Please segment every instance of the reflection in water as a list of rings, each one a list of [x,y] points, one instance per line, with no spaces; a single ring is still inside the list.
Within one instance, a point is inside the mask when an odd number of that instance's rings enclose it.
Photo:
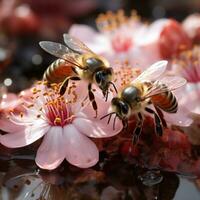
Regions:
[[[64,163],[57,169],[51,172],[38,169],[33,160],[8,160],[0,161],[0,180],[1,187],[0,191],[2,200],[81,200],[132,200],[130,199],[139,200],[154,200],[158,199],[163,200],[169,200],[174,198],[175,192],[176,194],[175,200],[183,199],[186,192],[190,189],[190,195],[196,195],[197,198],[200,194],[193,184],[186,181],[186,179],[179,178],[174,173],[155,170],[150,171],[126,162],[118,156],[113,156],[112,158],[108,159],[103,168],[98,165],[91,169],[80,169],[70,166],[66,163]]]

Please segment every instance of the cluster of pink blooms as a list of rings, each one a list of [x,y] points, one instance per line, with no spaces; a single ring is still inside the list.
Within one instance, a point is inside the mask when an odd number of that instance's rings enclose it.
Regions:
[[[21,92],[19,95],[9,94],[3,94],[0,106],[0,128],[3,132],[0,136],[0,143],[10,148],[24,147],[37,141],[41,142],[37,151],[35,160],[38,166],[44,169],[52,170],[59,166],[65,158],[71,164],[81,168],[87,168],[93,166],[98,162],[101,138],[109,138],[116,135],[117,138],[122,131],[123,127],[121,121],[117,118],[115,129],[113,129],[113,123],[108,124],[106,119],[99,119],[103,116],[110,112],[111,99],[116,96],[115,92],[110,92],[108,100],[105,100],[99,88],[93,86],[94,93],[98,108],[98,115],[95,119],[95,113],[86,97],[87,85],[84,81],[76,82],[71,81],[64,96],[59,96],[59,84],[54,84],[52,87],[48,88],[45,81],[39,81],[31,88]],[[115,76],[113,80],[118,90],[118,91],[135,78],[144,70],[155,62],[163,59],[168,60],[168,69],[167,73],[175,75],[183,76],[188,82],[185,87],[178,90],[177,95],[179,106],[177,114],[164,114],[169,129],[163,133],[167,135],[163,140],[167,137],[173,137],[178,132],[171,133],[170,126],[186,127],[190,126],[193,121],[193,114],[200,115],[200,47],[196,44],[200,39],[200,15],[189,16],[182,24],[172,19],[161,19],[149,24],[142,22],[134,11],[130,17],[125,16],[122,10],[116,13],[109,12],[101,15],[97,18],[97,25],[99,32],[86,25],[73,25],[69,31],[70,34],[78,38],[96,53],[104,56],[110,63],[113,68]]]

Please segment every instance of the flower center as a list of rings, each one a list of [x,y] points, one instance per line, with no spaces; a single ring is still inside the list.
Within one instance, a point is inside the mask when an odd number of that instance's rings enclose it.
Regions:
[[[119,10],[118,12],[114,13],[110,11],[104,14],[100,14],[96,20],[96,23],[98,28],[100,32],[104,33],[110,37],[112,46],[114,51],[119,52],[126,52],[133,46],[132,35],[133,35],[131,31],[129,31],[139,24],[141,23],[140,18],[135,11],[132,11],[131,16],[129,16],[129,17],[124,14],[123,10]]]
[[[118,53],[125,52],[129,51],[129,50],[133,45],[132,38],[130,36],[126,36],[121,34],[117,34],[117,35],[113,37],[111,41],[112,47],[114,50],[114,51]]]
[[[70,107],[66,102],[63,97],[59,97],[56,99],[47,99],[46,104],[45,110],[46,116],[48,120],[50,125],[55,126],[62,126],[62,127],[72,122],[74,118],[74,114],[73,116]]]
[[[26,112],[20,113],[20,116],[23,121],[23,116],[27,116],[27,114],[29,114],[35,119],[42,119],[46,121],[52,126],[64,126],[67,124],[72,123],[75,117],[72,112],[72,104],[76,102],[77,100],[77,95],[75,91],[76,86],[77,85],[73,84],[68,88],[68,95],[66,96],[60,96],[59,92],[60,84],[52,84],[51,87],[47,87],[47,83],[43,81],[39,81],[37,85],[32,89],[32,96],[30,97],[31,101],[24,101],[23,105],[25,108]],[[71,97],[70,95],[69,93],[71,93]]]
[[[184,51],[177,56],[173,61],[173,66],[175,71],[179,73],[185,78],[187,79],[187,81],[195,83],[200,81],[200,46],[196,46],[192,48],[194,49]]]
[[[127,61],[123,63],[121,62],[120,61],[119,66],[116,67],[114,73],[114,77],[113,81],[116,85],[117,87],[122,88],[126,86],[131,83],[134,79],[140,75],[141,71],[140,69],[136,67],[134,69],[133,67],[129,65],[128,61]]]

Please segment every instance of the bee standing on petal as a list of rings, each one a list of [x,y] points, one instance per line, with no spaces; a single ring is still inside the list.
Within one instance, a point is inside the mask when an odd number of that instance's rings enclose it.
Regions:
[[[125,86],[122,89],[118,94],[118,96],[113,98],[111,102],[112,108],[112,112],[106,115],[101,118],[102,119],[109,116],[109,122],[112,115],[116,115],[114,119],[118,118],[123,121],[124,127],[128,127],[128,119],[133,115],[135,115],[137,119],[137,123],[134,132],[133,143],[136,143],[141,133],[144,119],[144,112],[148,113],[154,116],[155,126],[155,131],[157,135],[162,136],[163,132],[163,126],[167,126],[163,116],[162,111],[170,113],[176,113],[178,109],[178,103],[172,91],[186,84],[186,80],[184,78],[172,76],[168,76],[160,77],[164,74],[167,65],[167,61],[160,61],[155,63],[148,68],[135,79]],[[155,107],[155,111],[150,107],[151,103]]]
[[[113,71],[111,67],[109,67],[109,63],[102,57],[96,54],[91,50],[82,42],[76,38],[73,37],[67,34],[63,34],[66,46],[58,43],[47,41],[43,41],[39,43],[42,48],[49,53],[59,58],[59,59],[53,62],[47,69],[44,74],[44,80],[47,80],[48,83],[58,83],[62,82],[60,89],[60,95],[64,95],[65,92],[68,86],[69,81],[72,80],[76,81],[82,79],[88,81],[88,92],[89,100],[91,101],[93,108],[96,112],[96,118],[97,116],[97,104],[95,100],[95,97],[92,90],[92,83],[96,84],[101,90],[107,101],[108,95],[108,90],[110,85],[112,85],[116,91],[116,89],[113,83],[111,82],[112,80]]]

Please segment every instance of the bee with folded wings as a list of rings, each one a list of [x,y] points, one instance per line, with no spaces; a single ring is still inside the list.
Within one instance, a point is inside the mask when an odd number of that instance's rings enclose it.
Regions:
[[[118,93],[118,97],[114,97],[111,102],[112,108],[112,112],[106,115],[101,118],[109,117],[108,122],[109,123],[112,115],[115,114],[113,125],[113,129],[115,125],[115,121],[117,117],[122,121],[124,127],[128,127],[128,120],[132,114],[137,117],[137,122],[135,130],[134,129],[133,143],[136,143],[141,133],[142,128],[144,119],[142,110],[154,115],[155,123],[155,132],[161,137],[163,133],[163,125],[167,123],[163,118],[162,110],[169,113],[176,113],[178,109],[178,104],[176,98],[172,92],[170,92],[186,84],[186,80],[182,77],[170,76],[165,76],[162,78],[159,77],[166,71],[167,61],[159,61],[152,65],[148,68],[134,80],[130,84],[125,87]],[[154,106],[156,111],[155,111],[148,107],[151,103]],[[159,80],[155,80],[159,78]]]
[[[112,79],[113,71],[109,64],[107,60],[91,51],[85,44],[76,38],[71,36],[68,34],[63,35],[66,46],[62,44],[48,41],[41,41],[39,44],[45,51],[59,58],[50,65],[45,72],[43,79],[47,81],[49,84],[54,83],[62,83],[60,89],[60,95],[64,95],[65,92],[68,86],[69,80],[73,80],[75,81],[83,79],[88,81],[88,93],[89,99],[92,103],[93,108],[96,112],[97,117],[97,106],[94,95],[92,91],[92,83],[96,84],[101,90],[107,101],[108,95],[108,90],[110,85],[112,85],[116,91],[115,85],[111,81]]]

